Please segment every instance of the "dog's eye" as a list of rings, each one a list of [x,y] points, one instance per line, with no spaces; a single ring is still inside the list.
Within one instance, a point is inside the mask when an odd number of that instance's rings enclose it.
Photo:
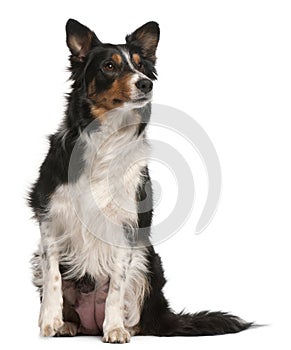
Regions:
[[[142,62],[139,62],[137,65],[138,68],[141,69],[143,68],[143,66]]]
[[[109,62],[105,64],[104,69],[107,71],[114,71],[115,69],[115,67],[113,63],[111,62]]]

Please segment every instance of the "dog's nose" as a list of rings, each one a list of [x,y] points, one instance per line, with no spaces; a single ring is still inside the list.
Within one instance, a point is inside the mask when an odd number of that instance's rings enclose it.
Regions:
[[[136,85],[137,88],[146,94],[147,93],[151,91],[153,86],[153,84],[151,80],[147,79],[142,79],[138,81],[137,81],[135,85]]]

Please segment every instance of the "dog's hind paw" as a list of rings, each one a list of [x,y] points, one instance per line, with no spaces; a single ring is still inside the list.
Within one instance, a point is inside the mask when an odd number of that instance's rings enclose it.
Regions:
[[[58,329],[55,335],[55,336],[64,337],[69,337],[76,336],[78,331],[78,327],[77,324],[70,322],[64,322],[62,326]]]

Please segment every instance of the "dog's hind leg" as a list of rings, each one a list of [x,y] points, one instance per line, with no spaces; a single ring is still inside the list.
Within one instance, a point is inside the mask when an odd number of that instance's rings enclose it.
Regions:
[[[77,336],[80,324],[80,318],[75,310],[75,306],[78,302],[77,300],[78,296],[78,292],[75,286],[75,283],[70,281],[62,280],[63,300],[63,319],[64,323],[57,331],[55,335],[62,337],[68,337]]]
[[[76,336],[78,331],[78,327],[76,323],[70,322],[64,322],[62,326],[58,329],[55,335],[55,336],[60,337],[71,337]]]
[[[55,335],[56,336],[64,337],[68,337],[77,336],[80,323],[80,321],[78,315],[74,309],[73,305],[71,305],[64,295],[63,297],[64,301],[63,310],[63,319],[64,323],[63,324],[57,331]]]
[[[54,336],[58,330],[63,326],[62,309],[63,305],[62,288],[62,281],[59,269],[59,256],[56,241],[57,231],[52,221],[48,220],[40,223],[41,239],[41,243],[40,247],[41,251],[42,279],[42,301],[40,311],[39,322],[40,332],[42,336]]]

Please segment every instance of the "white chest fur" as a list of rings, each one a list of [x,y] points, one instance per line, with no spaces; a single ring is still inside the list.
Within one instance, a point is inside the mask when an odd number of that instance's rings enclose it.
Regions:
[[[61,261],[69,266],[68,277],[80,277],[87,273],[98,279],[109,276],[114,268],[116,262],[129,254],[133,254],[141,270],[146,269],[143,249],[133,251],[129,246],[124,234],[124,225],[134,228],[137,224],[136,190],[141,178],[141,171],[147,163],[148,144],[142,135],[137,138],[137,129],[138,125],[133,111],[122,114],[112,113],[98,131],[90,133],[83,133],[80,140],[85,145],[84,160],[84,167],[81,175],[75,183],[60,186],[52,196],[49,214],[51,220],[54,224],[56,240]]]

